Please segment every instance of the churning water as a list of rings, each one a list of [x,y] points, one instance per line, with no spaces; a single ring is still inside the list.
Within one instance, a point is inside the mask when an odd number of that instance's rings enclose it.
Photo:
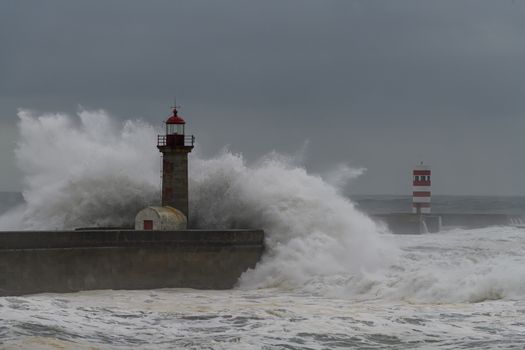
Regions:
[[[340,191],[341,179],[350,178],[359,171],[337,166],[328,180],[309,174],[291,158],[272,154],[251,165],[244,163],[242,156],[223,151],[213,158],[205,160],[197,154],[191,155],[190,174],[192,225],[196,227],[262,227],[267,233],[267,252],[257,267],[242,276],[236,289],[228,291],[201,291],[182,289],[135,291],[99,291],[0,298],[0,341],[4,348],[20,349],[105,348],[284,349],[385,348],[474,348],[522,348],[525,339],[525,230],[511,227],[495,227],[473,230],[458,230],[418,236],[391,235],[361,212]],[[77,119],[63,115],[36,115],[20,111],[20,138],[16,153],[19,167],[25,175],[24,204],[0,216],[0,229],[56,229],[98,225],[128,225],[141,207],[157,202],[159,187],[158,153],[153,145],[156,133],[153,127],[138,121],[128,121],[120,126],[103,112],[80,111]]]

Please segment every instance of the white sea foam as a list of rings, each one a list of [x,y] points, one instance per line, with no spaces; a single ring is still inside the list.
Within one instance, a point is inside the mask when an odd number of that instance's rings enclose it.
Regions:
[[[324,177],[310,174],[293,158],[273,153],[248,166],[242,156],[224,150],[214,157],[205,160],[195,152],[190,156],[190,219],[193,227],[216,228],[235,228],[244,227],[263,228],[266,232],[266,253],[256,268],[245,273],[238,286],[244,290],[273,287],[322,295],[366,299],[391,299],[434,303],[516,298],[521,300],[525,295],[525,275],[522,267],[525,263],[525,242],[521,230],[506,228],[489,228],[485,230],[456,231],[434,235],[410,236],[393,236],[384,232],[368,217],[356,209],[350,200],[340,194],[345,182],[363,171],[338,165]],[[76,117],[59,114],[38,114],[23,110],[19,114],[20,137],[16,151],[18,164],[24,175],[24,196],[26,204],[0,217],[0,229],[67,229],[83,226],[129,225],[138,211],[145,206],[159,202],[159,155],[154,146],[156,132],[152,126],[140,121],[115,122],[103,111],[80,111]]]
[[[306,288],[310,291],[322,292],[333,283],[342,283],[352,277],[365,271],[375,271],[389,260],[395,250],[383,241],[378,232],[378,226],[368,217],[354,208],[352,202],[342,196],[338,190],[318,176],[314,176],[282,157],[266,157],[253,166],[246,166],[241,156],[225,152],[210,160],[195,159],[192,164],[191,188],[192,198],[191,204],[192,220],[204,227],[255,227],[264,229],[267,234],[267,253],[256,269],[243,274],[241,286],[247,288],[259,287]]]
[[[7,349],[150,348],[199,348],[222,349],[298,348],[325,349],[367,348],[516,349],[523,344],[525,333],[522,320],[525,312],[525,231],[517,228],[499,227],[471,230],[459,230],[417,236],[381,234],[379,228],[339,192],[345,181],[357,172],[340,165],[324,179],[307,173],[294,158],[271,154],[253,165],[247,165],[241,156],[224,150],[210,160],[199,157],[197,152],[191,155],[191,223],[199,227],[260,227],[267,232],[267,252],[257,267],[242,276],[239,289],[226,291],[202,291],[179,289],[139,291],[94,291],[66,294],[49,294],[0,298],[0,338]],[[80,111],[77,118],[61,115],[38,115],[20,111],[20,138],[16,153],[25,181],[25,205],[0,217],[0,228],[38,229],[130,223],[139,209],[158,200],[159,180],[158,152],[154,148],[155,130],[141,121],[114,122],[103,112]]]
[[[438,234],[404,237],[397,237],[398,244],[403,248],[404,252],[395,266],[391,267],[375,288],[375,293],[384,297],[394,297],[413,301],[441,303],[454,302],[476,302],[495,299],[523,299],[525,295],[525,235],[522,229],[507,227],[489,227],[484,229],[466,230],[456,229]]]
[[[323,279],[345,279],[357,273],[374,270],[383,265],[390,252],[378,234],[378,227],[365,215],[355,209],[351,201],[341,195],[337,188],[295,164],[293,158],[271,153],[252,166],[247,166],[241,155],[225,151],[210,159],[203,159],[193,153],[190,165],[190,200],[191,224],[195,227],[220,228],[251,227],[264,229],[267,233],[267,253],[257,269],[244,274],[241,285],[248,287],[281,286],[295,288],[306,284],[318,287],[324,285]],[[77,119],[61,114],[36,114],[23,110],[19,114],[20,139],[16,151],[18,163],[25,177],[24,197],[27,205],[1,217],[0,224],[3,228],[34,229],[68,229],[80,226],[131,224],[136,211],[158,199],[159,155],[154,144],[156,130],[147,124],[137,121],[126,121],[121,127],[103,111],[79,111]],[[329,175],[339,187],[357,172],[347,167],[340,167]]]
[[[24,185],[23,194],[26,204],[0,217],[0,229],[68,229],[85,226],[116,226],[130,224],[136,212],[156,199],[158,188],[158,160],[156,150],[147,141],[156,139],[153,127],[139,121],[127,121],[119,126],[103,111],[90,111],[80,110],[76,119],[64,114],[36,114],[26,110],[20,110],[18,114],[20,136],[15,152],[18,165],[24,176]]]
[[[178,289],[142,291],[93,291],[65,294],[46,294],[18,297],[0,298],[0,333],[3,349],[186,349],[233,349],[237,350],[268,349],[449,349],[521,349],[524,341],[523,312],[525,305],[523,301],[492,301],[464,304],[416,304],[399,301],[392,302],[380,300],[362,302],[353,300],[310,296],[303,293],[288,293],[278,289],[218,291],[205,291]]]

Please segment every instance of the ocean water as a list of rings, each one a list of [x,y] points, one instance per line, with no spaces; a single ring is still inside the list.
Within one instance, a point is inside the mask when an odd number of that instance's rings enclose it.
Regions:
[[[236,288],[228,291],[203,291],[187,289],[168,289],[133,291],[90,291],[66,294],[45,294],[0,298],[0,348],[11,349],[305,349],[459,349],[524,349],[525,341],[525,229],[514,227],[490,227],[472,230],[454,229],[437,234],[413,235],[392,235],[365,214],[404,210],[408,197],[346,197],[343,192],[360,172],[337,164],[329,176],[309,174],[293,156],[271,154],[249,165],[240,155],[222,149],[213,158],[203,158],[197,152],[191,154],[190,207],[193,227],[258,227],[267,231],[267,251],[259,264],[241,276]],[[158,200],[159,176],[158,154],[154,146],[156,129],[140,121],[116,122],[103,111],[80,111],[78,116],[33,114],[20,111],[20,137],[16,153],[18,165],[24,174],[23,202],[0,215],[0,229],[61,229],[82,226],[128,224],[139,209]],[[444,211],[523,213],[525,200],[519,197],[442,197],[434,203]],[[144,168],[137,172],[136,164],[143,164]]]
[[[480,230],[447,232],[434,235],[408,236],[389,236],[403,251],[394,265],[364,277],[351,274],[336,283],[337,290],[317,293],[296,288],[271,287],[263,288],[239,288],[228,291],[201,291],[186,289],[165,289],[141,291],[93,291],[68,294],[48,294],[0,298],[0,337],[3,349],[120,349],[124,348],[195,349],[410,349],[415,348],[438,349],[522,349],[525,343],[525,285],[524,266],[525,232],[515,228],[494,227]],[[328,279],[327,284],[335,284]]]

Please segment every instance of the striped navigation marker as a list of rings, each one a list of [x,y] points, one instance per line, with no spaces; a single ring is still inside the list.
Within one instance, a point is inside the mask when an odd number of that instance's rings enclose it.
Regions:
[[[416,166],[413,170],[413,193],[412,212],[418,214],[429,214],[431,210],[431,171],[430,166],[424,165],[422,161],[420,164]]]

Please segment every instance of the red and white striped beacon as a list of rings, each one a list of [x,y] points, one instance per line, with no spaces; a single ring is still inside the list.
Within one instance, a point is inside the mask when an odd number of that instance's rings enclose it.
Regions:
[[[431,170],[430,166],[422,164],[424,163],[422,162],[413,169],[413,191],[412,212],[416,214],[430,214],[431,210]]]

